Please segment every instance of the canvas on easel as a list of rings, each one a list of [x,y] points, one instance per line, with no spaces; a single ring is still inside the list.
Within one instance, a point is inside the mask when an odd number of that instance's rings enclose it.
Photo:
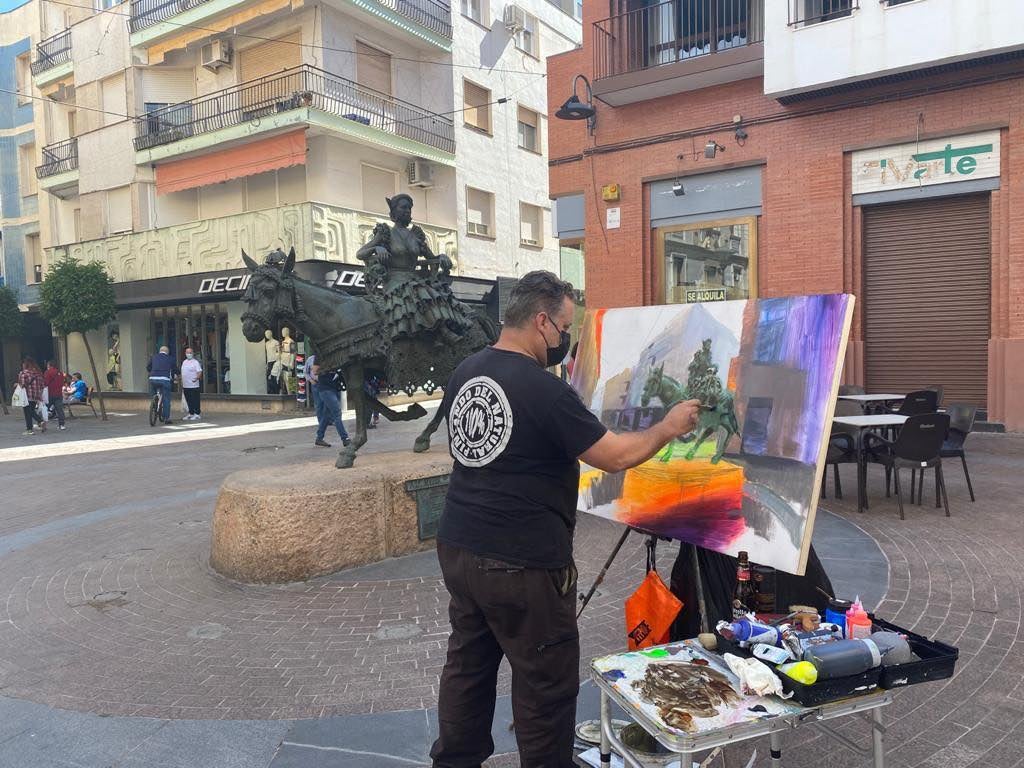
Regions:
[[[618,474],[583,468],[578,508],[630,526],[732,555],[744,549],[755,562],[802,575],[806,565],[836,396],[853,312],[853,296],[836,294],[587,311],[572,383],[590,409],[614,431],[641,431],[662,418],[669,405],[692,398],[704,404],[695,432],[674,441],[648,462]]]

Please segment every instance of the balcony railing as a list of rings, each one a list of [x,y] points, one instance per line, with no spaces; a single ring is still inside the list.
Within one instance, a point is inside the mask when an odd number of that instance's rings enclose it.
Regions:
[[[455,150],[453,124],[450,117],[441,116],[308,65],[298,67],[234,86],[212,94],[181,103],[159,108],[136,120],[135,150],[140,151],[301,108],[312,108],[407,139],[413,140],[450,154]]]
[[[30,66],[32,75],[36,75],[71,60],[71,39],[70,30],[67,29],[38,43],[36,47],[36,55]]]
[[[42,152],[43,163],[35,169],[37,178],[41,179],[78,169],[79,165],[77,137],[74,137],[43,147]]]
[[[620,75],[661,65],[673,63],[762,42],[764,23],[764,0],[670,0],[659,4],[614,16],[595,23],[595,72],[597,78]]]
[[[381,4],[423,27],[449,39],[452,35],[449,5],[437,0],[377,0]],[[129,24],[130,32],[134,33],[169,19],[180,13],[205,4],[211,0],[132,0],[130,7],[130,17]]]
[[[204,4],[211,0],[132,0],[130,7],[129,30],[133,33],[171,18],[176,15]]]
[[[794,26],[805,26],[831,20],[850,16],[853,10],[859,9],[859,0],[789,0],[789,25]]]

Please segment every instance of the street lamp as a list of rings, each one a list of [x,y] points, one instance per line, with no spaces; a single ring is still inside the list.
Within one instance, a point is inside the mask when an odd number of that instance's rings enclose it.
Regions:
[[[596,123],[596,110],[593,104],[593,92],[589,81],[583,74],[575,75],[573,82],[572,94],[556,112],[555,116],[560,119],[567,120],[586,120],[589,134],[593,135]],[[586,88],[586,102],[581,102],[577,94],[577,83],[582,80]]]

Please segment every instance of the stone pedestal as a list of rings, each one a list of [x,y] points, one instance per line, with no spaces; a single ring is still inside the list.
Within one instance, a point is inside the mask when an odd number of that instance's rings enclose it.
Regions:
[[[212,529],[211,566],[223,575],[243,582],[276,583],[304,580],[351,567],[435,547],[433,540],[420,541],[415,497],[404,489],[407,481],[449,474],[453,462],[443,449],[420,454],[409,451],[360,455],[354,468],[338,471],[326,455],[323,461],[233,473],[226,478],[217,497]]]

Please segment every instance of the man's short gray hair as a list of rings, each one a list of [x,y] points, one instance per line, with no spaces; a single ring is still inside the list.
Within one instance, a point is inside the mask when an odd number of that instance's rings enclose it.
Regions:
[[[565,298],[574,298],[574,290],[571,283],[563,280],[550,271],[539,270],[528,273],[521,278],[513,289],[504,316],[504,324],[515,327],[522,327],[536,315],[543,312],[550,317],[558,313],[562,308]]]
[[[159,353],[169,354],[169,347],[165,345],[162,345],[159,349]]]

